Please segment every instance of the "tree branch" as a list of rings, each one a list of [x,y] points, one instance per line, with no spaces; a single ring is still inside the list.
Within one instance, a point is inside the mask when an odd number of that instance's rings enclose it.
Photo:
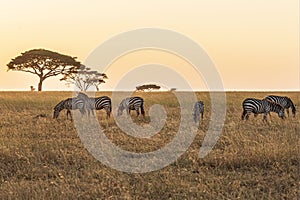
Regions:
[[[30,73],[39,75],[39,74],[36,70],[32,71],[23,69],[19,69],[15,71],[29,72]]]

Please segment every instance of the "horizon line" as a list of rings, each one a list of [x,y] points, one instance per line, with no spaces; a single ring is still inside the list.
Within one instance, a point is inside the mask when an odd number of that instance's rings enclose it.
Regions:
[[[269,89],[265,90],[257,89],[232,89],[228,90],[174,90],[174,92],[296,92],[300,92],[300,89],[281,90]],[[6,90],[0,90],[0,92],[33,92],[31,93],[40,92],[78,92],[80,91],[74,90],[45,90],[39,91],[21,90],[12,90],[8,89]],[[117,90],[119,91],[113,90],[102,90],[100,91],[84,91],[87,92],[139,92],[143,93],[158,92],[173,92],[173,91],[168,90],[158,91],[160,90],[150,91],[145,91],[127,90]]]

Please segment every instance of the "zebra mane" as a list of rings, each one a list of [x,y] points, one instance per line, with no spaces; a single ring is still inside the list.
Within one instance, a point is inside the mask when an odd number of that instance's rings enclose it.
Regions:
[[[65,105],[65,102],[70,98],[63,100],[58,103],[54,108],[54,110],[62,110],[63,106],[64,103]]]
[[[78,92],[77,97],[77,98],[88,99],[89,98],[88,95],[82,92]]]

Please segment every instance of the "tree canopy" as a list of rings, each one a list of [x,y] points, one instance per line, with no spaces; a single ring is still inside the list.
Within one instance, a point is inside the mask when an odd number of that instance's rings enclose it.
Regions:
[[[145,85],[137,86],[136,89],[138,91],[142,91],[149,90],[147,91],[155,90],[159,90],[161,87],[154,84],[147,84]]]
[[[96,87],[97,91],[99,91],[99,85],[106,82],[102,79],[106,79],[108,78],[106,74],[105,73],[101,73],[94,70],[91,70],[91,68],[81,65],[80,69],[74,73],[66,74],[65,74],[63,78],[59,79],[62,81],[66,81],[69,84],[73,84],[79,89],[82,91],[87,91],[88,88],[92,86]]]
[[[13,59],[7,64],[8,70],[28,72],[37,75],[39,78],[38,91],[42,91],[42,85],[44,80],[50,77],[60,75],[65,75],[75,73],[77,72],[81,65],[80,61],[76,61],[76,57],[73,57],[48,50],[42,49],[34,49],[25,52]]]

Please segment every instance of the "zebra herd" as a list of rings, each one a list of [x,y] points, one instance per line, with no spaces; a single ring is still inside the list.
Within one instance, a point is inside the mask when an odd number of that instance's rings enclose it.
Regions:
[[[279,96],[271,95],[261,100],[253,98],[248,98],[243,101],[242,105],[243,107],[242,119],[243,121],[245,117],[248,121],[250,113],[254,113],[255,118],[258,114],[264,114],[263,119],[263,121],[267,121],[267,117],[268,113],[270,116],[270,112],[274,112],[277,113],[280,118],[284,119],[285,117],[285,110],[287,111],[288,117],[289,115],[289,109],[291,108],[294,118],[296,113],[296,109],[294,104],[290,98],[285,96]]]
[[[242,120],[246,118],[246,122],[249,118],[249,114],[254,113],[255,118],[259,114],[264,114],[263,121],[267,121],[267,116],[271,112],[277,113],[280,118],[285,119],[285,109],[289,116],[289,109],[291,108],[294,118],[296,113],[296,109],[294,104],[290,98],[285,96],[280,96],[270,95],[263,99],[247,98],[243,101],[242,106],[243,107]],[[91,111],[94,116],[94,110],[99,110],[104,109],[106,112],[106,116],[108,120],[112,111],[111,99],[107,96],[103,96],[94,98],[89,97],[85,94],[80,91],[76,97],[72,98],[68,98],[60,102],[54,107],[54,111],[53,118],[58,118],[60,112],[65,109],[67,110],[67,120],[69,115],[72,118],[70,110],[78,109],[83,116],[87,111],[89,117]],[[120,102],[118,109],[118,116],[122,115],[122,114],[125,109],[128,116],[131,110],[135,110],[138,117],[141,111],[142,116],[145,116],[144,103],[144,99],[140,97],[127,97]],[[205,107],[203,101],[198,101],[194,104],[193,113],[193,118],[196,125],[200,120],[200,115],[203,120],[204,110]]]
[[[54,108],[54,113],[53,118],[58,118],[60,112],[65,109],[67,110],[67,120],[69,115],[72,118],[70,110],[74,110],[78,109],[81,113],[83,116],[87,111],[89,117],[91,111],[94,116],[94,110],[99,110],[103,109],[106,111],[106,115],[107,119],[109,118],[112,111],[112,107],[111,100],[108,96],[104,96],[93,98],[87,96],[86,94],[79,92],[77,96],[77,97],[72,98],[68,98],[58,103]],[[123,99],[119,106],[118,111],[118,116],[122,115],[124,108],[129,115],[131,110],[135,110],[138,116],[139,114],[139,109],[141,110],[141,114],[144,116],[145,115],[144,106],[144,100],[140,97],[130,97]]]

